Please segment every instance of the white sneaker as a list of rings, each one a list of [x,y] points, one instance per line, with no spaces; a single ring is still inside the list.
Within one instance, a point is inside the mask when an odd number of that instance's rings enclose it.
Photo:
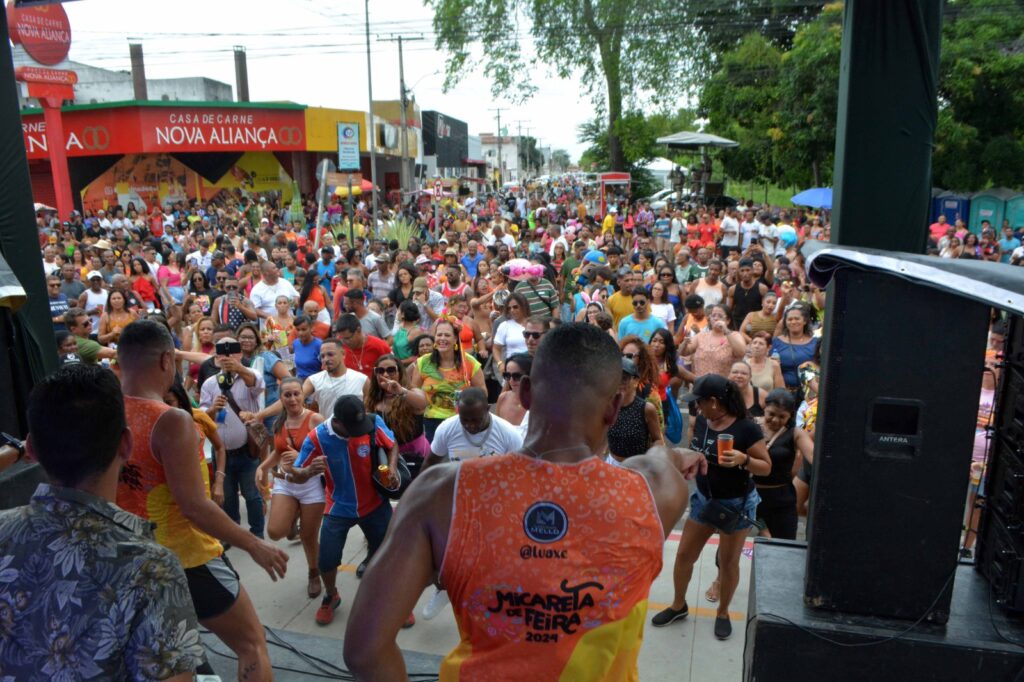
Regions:
[[[445,590],[435,587],[435,591],[428,603],[424,606],[421,612],[422,617],[426,620],[432,620],[451,602]]]

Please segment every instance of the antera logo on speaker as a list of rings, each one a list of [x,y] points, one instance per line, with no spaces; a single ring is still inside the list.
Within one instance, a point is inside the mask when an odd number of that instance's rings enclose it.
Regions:
[[[297,127],[281,127],[278,132],[278,137],[281,143],[285,145],[298,145],[302,143],[303,135],[301,128]]]

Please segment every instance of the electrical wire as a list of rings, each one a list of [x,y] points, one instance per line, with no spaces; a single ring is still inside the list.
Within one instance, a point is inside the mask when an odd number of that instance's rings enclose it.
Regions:
[[[318,672],[310,672],[280,665],[272,665],[272,669],[311,675],[319,678],[341,680],[348,682],[354,682],[355,678],[350,671],[327,660],[302,651],[279,635],[274,629],[264,625],[265,632],[270,636],[266,643],[286,650],[304,661]],[[407,673],[407,678],[414,682],[435,682],[439,679],[438,675],[430,673]],[[225,653],[208,644],[203,642],[205,648],[218,656],[237,661],[237,656],[232,653]],[[200,634],[213,634],[210,630],[200,629]]]
[[[747,619],[747,632],[755,618],[766,619],[773,619],[786,623],[815,638],[836,646],[844,648],[861,648],[881,645],[901,639],[920,625],[931,613],[946,591],[951,585],[957,569],[954,567],[942,587],[924,613],[913,623],[894,635],[864,642],[842,642],[813,631],[783,616],[770,613],[761,613]]]

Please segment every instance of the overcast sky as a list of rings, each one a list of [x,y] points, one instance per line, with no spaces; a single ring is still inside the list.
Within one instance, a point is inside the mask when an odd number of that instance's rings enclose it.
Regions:
[[[244,45],[247,50],[251,101],[289,100],[309,105],[366,110],[368,105],[363,2],[359,0],[177,0],[173,3],[121,0],[83,0],[64,4],[72,29],[71,60],[116,70],[130,70],[129,41],[144,44],[147,78],[205,76],[234,85],[233,45]],[[436,110],[467,122],[471,134],[496,131],[494,107],[502,107],[502,126],[515,135],[522,120],[522,132],[541,138],[542,145],[568,149],[574,162],[586,147],[576,142],[577,125],[593,116],[593,106],[574,81],[563,81],[552,75],[538,74],[539,92],[522,107],[492,98],[489,83],[481,69],[467,75],[453,91],[443,92],[444,54],[434,49],[431,11],[419,0],[370,0],[370,26],[374,100],[399,99],[398,44],[377,39],[399,34],[409,38],[425,38],[405,45],[405,78],[422,110]],[[527,44],[529,36],[519,36]]]

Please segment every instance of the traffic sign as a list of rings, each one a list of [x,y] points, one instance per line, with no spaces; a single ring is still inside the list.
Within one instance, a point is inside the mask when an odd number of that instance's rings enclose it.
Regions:
[[[434,191],[435,197],[440,197],[443,191],[443,186],[440,180],[436,180],[434,187]]]

